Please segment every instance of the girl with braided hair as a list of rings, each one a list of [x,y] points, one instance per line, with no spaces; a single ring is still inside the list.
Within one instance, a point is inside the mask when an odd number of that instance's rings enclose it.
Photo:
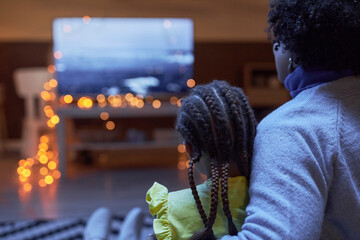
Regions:
[[[230,85],[224,81],[215,81],[209,84],[197,86],[191,91],[189,96],[184,99],[178,113],[176,128],[183,137],[188,155],[190,159],[188,174],[190,189],[168,193],[167,188],[157,183],[150,188],[146,197],[152,215],[156,217],[153,224],[155,234],[158,239],[217,239],[227,234],[235,235],[240,231],[245,217],[245,208],[248,202],[248,182],[250,171],[250,161],[252,156],[253,144],[257,124],[252,110],[249,105],[246,97],[241,89]],[[193,170],[194,166],[209,178],[206,182],[197,186],[195,185]]]

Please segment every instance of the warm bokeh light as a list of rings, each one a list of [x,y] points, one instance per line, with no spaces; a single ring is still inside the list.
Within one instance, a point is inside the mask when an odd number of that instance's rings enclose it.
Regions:
[[[23,176],[25,177],[29,177],[31,175],[31,171],[29,169],[25,169],[22,173]]]
[[[32,185],[30,184],[34,179],[32,178],[41,178],[41,176],[46,176],[45,179],[39,179],[39,186],[44,187],[53,183],[55,179],[59,179],[61,175],[60,171],[57,170],[58,152],[54,151],[47,151],[51,145],[49,145],[50,139],[48,135],[42,135],[39,139],[38,149],[37,155],[33,158],[22,159],[18,161],[19,166],[17,169],[18,177],[19,181],[24,184],[22,187],[23,192],[26,191],[30,192],[32,189]],[[55,125],[50,121],[58,122],[57,118],[56,120],[57,115],[54,115],[55,118],[48,120],[48,123]],[[51,106],[47,105],[44,107],[44,111],[52,110]],[[33,170],[38,174],[32,174]],[[34,177],[29,178],[33,175]]]
[[[170,102],[172,105],[176,105],[178,100],[178,97],[174,96],[170,98]]]
[[[40,142],[43,143],[48,143],[49,142],[49,138],[46,136],[44,135],[40,137]]]
[[[186,168],[186,162],[182,161],[179,161],[177,165],[177,168],[180,170],[185,170]]]
[[[57,170],[56,169],[53,173],[53,178],[58,179],[61,177],[61,172]]]
[[[84,107],[87,108],[91,108],[93,105],[93,101],[89,98],[88,98],[84,100]]]
[[[47,126],[50,128],[54,128],[55,126],[54,122],[53,124],[52,121],[49,119],[47,122]]]
[[[84,16],[83,19],[82,18],[84,24],[89,24],[91,20],[90,16]]]
[[[105,121],[106,120],[110,119],[109,118],[109,113],[105,112],[103,112],[100,114],[100,118]]]
[[[50,74],[51,72],[51,74],[55,73],[56,69],[55,65],[49,65],[47,69]]]
[[[186,151],[185,145],[183,144],[179,144],[177,148],[179,153],[185,153]]]
[[[54,161],[51,161],[48,163],[48,167],[50,170],[54,170],[55,169],[57,165]]]
[[[138,108],[143,108],[144,106],[144,102],[142,99],[138,101],[136,105]]]
[[[78,100],[77,104],[79,108],[91,108],[93,105],[93,100],[89,97],[84,97],[86,96],[82,97]]]
[[[26,160],[22,159],[18,162],[19,166],[23,166],[25,164]]]
[[[134,97],[132,93],[127,93],[125,96],[125,100],[129,102],[134,98]]]
[[[161,103],[160,100],[154,100],[152,104],[152,106],[156,109],[160,108],[161,107]]]
[[[32,167],[34,164],[35,163],[33,159],[32,158],[28,158],[26,161],[25,165]]]
[[[135,97],[131,99],[130,104],[132,106],[136,106],[139,100]]]
[[[99,103],[102,103],[106,101],[106,97],[102,94],[99,94],[99,96],[98,94],[96,98]]]
[[[46,155],[42,155],[39,159],[39,162],[43,164],[46,164],[48,161],[48,157]]]
[[[39,157],[44,156],[46,155],[46,151],[42,150],[39,150],[37,154]]]
[[[103,102],[99,102],[98,105],[99,107],[103,108],[107,106],[107,102],[105,101]]]
[[[182,103],[181,105],[181,100],[183,99],[179,99],[177,102],[177,106],[180,107],[181,107]]]
[[[58,116],[59,115],[55,115],[53,116],[52,116],[50,120],[51,120],[52,123],[56,125],[57,124],[61,121],[60,120]]]
[[[49,82],[45,82],[43,85],[43,88],[48,91],[51,90],[52,87],[50,86]]]
[[[53,178],[53,177],[49,175],[45,177],[45,183],[48,184],[52,184],[54,179]]]
[[[82,98],[79,98],[77,102],[77,106],[80,108],[84,108],[84,103],[85,97],[80,97]]]
[[[54,92],[50,92],[50,100],[52,101],[56,100],[57,97],[55,93]]]
[[[59,99],[60,104],[65,104],[64,97],[65,96],[60,96]]]
[[[115,128],[115,123],[113,121],[110,121],[106,122],[106,128],[109,130],[114,130]]]
[[[57,59],[61,59],[63,55],[61,51],[55,51],[54,54],[54,58]]]
[[[49,85],[53,88],[57,87],[58,83],[56,79],[52,79],[49,81]]]
[[[47,175],[48,173],[48,168],[44,167],[42,167],[41,169],[40,167],[39,173],[42,175]]]
[[[38,146],[39,149],[45,151],[49,150],[48,149],[48,145],[45,143],[40,143]]]
[[[187,160],[186,163],[186,168],[189,168],[189,164],[190,160]]]
[[[73,97],[70,95],[65,95],[64,98],[64,102],[68,104],[72,103],[73,101]]]
[[[31,191],[32,189],[32,185],[29,183],[25,183],[23,187],[24,191],[27,192]]]
[[[50,101],[51,99],[51,94],[47,91],[42,91],[41,94],[41,98],[45,101]]]
[[[40,179],[39,182],[39,186],[41,187],[45,187],[46,185],[46,183],[44,179]]]
[[[110,104],[112,102],[114,97],[116,96],[113,95],[109,95],[107,99]]]
[[[52,109],[48,109],[45,111],[45,115],[50,118],[53,116],[54,116],[54,111]]]
[[[27,177],[22,176],[24,175],[19,175],[19,181],[22,182],[26,182],[28,180]]]
[[[17,172],[18,174],[22,174],[24,172],[25,168],[22,166],[21,166],[17,168]]]
[[[122,100],[120,95],[115,95],[117,96],[111,95],[113,96],[109,96],[108,99],[109,102],[112,107],[120,107],[122,103]]]
[[[187,81],[187,85],[189,88],[193,88],[194,87],[196,83],[194,79],[188,79]]]

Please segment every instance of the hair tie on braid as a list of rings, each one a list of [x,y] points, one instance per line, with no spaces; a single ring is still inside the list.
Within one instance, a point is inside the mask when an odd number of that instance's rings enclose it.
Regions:
[[[203,229],[203,230],[196,233],[189,239],[191,240],[216,240],[216,238],[212,229],[213,228],[207,228]]]

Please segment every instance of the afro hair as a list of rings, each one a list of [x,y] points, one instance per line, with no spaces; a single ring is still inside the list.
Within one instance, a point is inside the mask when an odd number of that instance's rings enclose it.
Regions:
[[[314,68],[319,67],[331,70],[352,70],[359,75],[360,71],[360,1],[356,0],[270,0],[270,10],[268,14],[268,21],[269,25],[267,30],[271,39],[275,43],[283,44],[285,50],[289,50],[294,56],[295,62],[305,68]]]

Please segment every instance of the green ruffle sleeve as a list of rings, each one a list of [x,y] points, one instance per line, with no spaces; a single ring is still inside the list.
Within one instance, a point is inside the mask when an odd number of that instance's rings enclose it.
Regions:
[[[173,229],[168,219],[168,189],[164,186],[156,182],[155,182],[151,188],[148,191],[146,195],[146,200],[149,205],[149,209],[151,214],[154,218],[153,225],[154,232],[158,240],[169,240],[173,239]]]

